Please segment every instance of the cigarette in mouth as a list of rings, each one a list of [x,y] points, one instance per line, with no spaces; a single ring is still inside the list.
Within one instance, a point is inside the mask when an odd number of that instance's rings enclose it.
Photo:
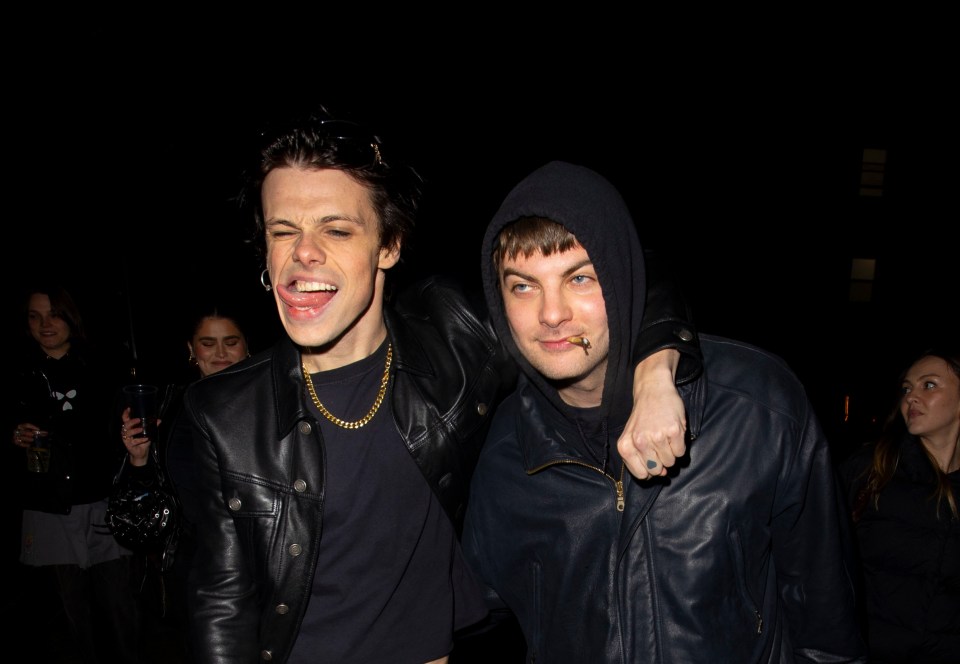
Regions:
[[[585,337],[579,336],[573,336],[568,338],[565,340],[572,344],[581,346],[585,349],[590,348],[591,345],[589,340]]]

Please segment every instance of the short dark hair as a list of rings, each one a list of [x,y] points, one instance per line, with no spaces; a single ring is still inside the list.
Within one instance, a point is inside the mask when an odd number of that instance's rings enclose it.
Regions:
[[[242,201],[253,209],[257,235],[257,245],[262,251],[265,243],[263,210],[260,196],[263,183],[267,175],[276,168],[291,167],[341,170],[369,190],[372,204],[377,215],[380,246],[400,249],[412,232],[422,195],[423,181],[413,168],[400,162],[384,145],[378,135],[360,123],[336,118],[325,106],[297,114],[262,131],[256,164],[249,168]]]
[[[545,256],[570,250],[579,244],[575,236],[561,224],[542,217],[523,217],[502,228],[497,237],[498,244],[494,249],[492,256],[495,270],[499,275],[503,262],[507,259],[513,259],[522,254],[527,258],[539,251]]]

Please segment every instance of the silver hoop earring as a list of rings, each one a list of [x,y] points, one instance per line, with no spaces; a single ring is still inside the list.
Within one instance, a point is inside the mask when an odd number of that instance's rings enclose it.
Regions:
[[[269,278],[269,273],[267,269],[264,269],[261,274],[260,278],[260,282],[266,291],[271,291],[271,285],[268,280]]]

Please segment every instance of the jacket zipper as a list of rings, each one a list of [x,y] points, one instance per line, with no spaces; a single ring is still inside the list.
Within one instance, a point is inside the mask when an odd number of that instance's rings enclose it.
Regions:
[[[621,468],[619,480],[600,468],[583,462],[571,460],[562,460],[546,464],[527,471],[527,475],[532,475],[551,466],[564,464],[573,465],[578,465],[596,471],[612,481],[616,492],[616,508],[618,512],[623,512],[625,508],[625,494],[623,481],[625,465],[621,460]]]

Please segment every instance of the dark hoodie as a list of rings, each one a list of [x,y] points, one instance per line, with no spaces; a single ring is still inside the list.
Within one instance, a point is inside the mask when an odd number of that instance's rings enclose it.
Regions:
[[[600,463],[610,467],[617,456],[613,443],[625,424],[632,405],[632,388],[635,348],[643,317],[646,285],[644,256],[631,215],[623,198],[610,182],[591,169],[555,160],[536,170],[510,192],[487,228],[482,245],[482,274],[484,291],[491,317],[499,336],[526,376],[561,413],[578,427],[581,437],[595,443],[589,451]],[[523,357],[513,340],[505,316],[499,281],[492,258],[499,232],[507,225],[523,217],[544,217],[562,225],[574,235],[590,256],[601,285],[608,318],[610,345],[602,403],[599,409],[577,409],[566,405],[552,385]]]

